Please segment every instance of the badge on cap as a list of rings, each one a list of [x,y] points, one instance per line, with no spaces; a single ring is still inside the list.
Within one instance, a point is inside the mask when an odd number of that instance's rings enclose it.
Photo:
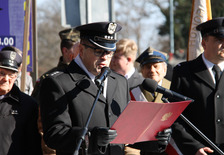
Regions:
[[[15,60],[16,56],[16,52],[11,52],[10,54],[10,58],[11,60]]]
[[[108,26],[108,33],[110,34],[114,34],[116,30],[117,24],[115,23],[110,23]]]

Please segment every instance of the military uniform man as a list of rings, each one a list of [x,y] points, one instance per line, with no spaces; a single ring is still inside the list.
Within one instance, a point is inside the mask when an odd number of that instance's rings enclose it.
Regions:
[[[102,22],[92,23],[77,27],[76,29],[80,31],[80,35],[81,39],[79,47],[79,54],[70,64],[67,69],[61,72],[54,73],[44,79],[41,87],[40,96],[41,114],[45,141],[48,146],[56,150],[57,155],[72,155],[76,148],[93,103],[96,97],[98,90],[94,80],[96,76],[100,73],[102,68],[108,66],[115,50],[116,50],[116,44],[115,33],[121,30],[121,26],[118,23]],[[99,99],[96,105],[88,127],[88,135],[85,141],[89,143],[88,154],[95,154],[95,155],[104,153],[107,155],[123,155],[123,145],[115,145],[110,143],[116,136],[116,131],[109,129],[129,102],[129,96],[127,80],[122,76],[112,72],[105,81],[103,94],[100,94]],[[82,150],[85,150],[84,142],[80,149],[80,154],[83,154]]]
[[[69,64],[77,55],[79,50],[78,48],[79,44],[79,38],[80,40],[79,33],[79,32],[72,28],[68,29],[66,29],[59,32],[59,34],[61,41],[60,50],[61,48],[62,55],[59,59],[58,65],[45,73],[38,79],[35,85],[34,89],[32,93],[32,98],[33,96],[39,105],[39,99],[40,89],[43,79],[44,79],[52,73],[58,71],[64,70]],[[43,154],[52,155],[54,155],[56,151],[49,148],[48,148],[44,142],[42,142]],[[40,119],[39,117],[39,129],[41,134],[43,134],[42,130],[42,126],[40,122],[41,117]]]
[[[79,54],[64,71],[53,73],[43,80],[40,93],[40,100],[42,123],[43,123],[44,139],[48,146],[56,150],[57,155],[72,155],[77,147],[77,143],[80,139],[92,107],[99,89],[95,83],[95,79],[100,74],[103,67],[108,67],[115,50],[116,50],[116,42],[115,33],[121,30],[121,26],[117,23],[111,22],[98,22],[79,26],[76,28],[80,33],[80,37]],[[109,143],[117,136],[116,130],[111,130],[110,128],[114,123],[127,105],[130,99],[127,79],[123,76],[114,72],[111,72],[104,81],[104,86],[103,93],[100,94],[89,123],[88,132],[79,150],[79,154],[85,154],[88,147],[88,154],[93,155],[105,154],[106,155],[124,155],[124,145],[113,144]],[[167,143],[166,134],[161,141]]]
[[[79,36],[79,32],[74,29],[75,28],[69,28],[71,29],[66,29],[59,32],[59,34],[61,41],[60,50],[61,48],[62,55],[59,59],[58,65],[55,67],[51,69],[42,75],[36,82],[34,89],[32,93],[32,97],[34,97],[39,104],[39,96],[40,86],[43,79],[51,73],[53,72],[62,70],[66,68],[73,59],[77,56],[79,49],[78,49],[80,37]]]

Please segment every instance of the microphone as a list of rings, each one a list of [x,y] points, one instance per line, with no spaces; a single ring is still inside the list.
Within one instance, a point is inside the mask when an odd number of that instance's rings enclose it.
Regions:
[[[181,101],[192,100],[193,103],[194,100],[190,98],[177,93],[171,90],[170,90],[158,85],[158,84],[155,80],[148,78],[147,78],[143,81],[142,85],[144,89],[152,93],[157,92],[161,93],[165,96],[163,97],[171,98]]]
[[[100,74],[96,76],[95,80],[95,84],[99,87],[102,83],[111,72],[110,68],[108,67],[104,67],[101,69],[101,73]]]

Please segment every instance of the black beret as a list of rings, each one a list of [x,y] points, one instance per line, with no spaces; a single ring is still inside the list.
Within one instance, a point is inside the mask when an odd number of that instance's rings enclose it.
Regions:
[[[164,53],[163,55],[163,53],[159,51],[149,47],[149,48],[146,49],[136,60],[136,62],[140,63],[141,67],[142,66],[148,63],[166,62],[166,57]]]
[[[80,40],[80,35],[79,31],[78,31],[73,28],[68,28],[70,29],[66,29],[59,32],[59,35],[61,39],[62,40],[67,39],[65,40],[70,40],[74,42],[76,42]]]
[[[224,17],[217,17],[219,18],[215,18],[211,20],[209,20],[203,23],[199,24],[196,28],[197,30],[201,32],[202,38],[205,34],[210,35],[217,37],[221,37],[224,38]]]
[[[117,41],[115,37],[116,32],[120,31],[122,28],[118,23],[112,22],[95,22],[97,23],[92,23],[76,27],[76,30],[80,31],[80,37],[81,39],[84,38],[89,40],[90,42],[91,43],[98,47],[108,51],[115,51],[116,49],[116,43]]]
[[[0,68],[3,68],[11,70],[18,72],[18,68],[19,68],[22,62],[22,58],[17,52],[8,50],[2,50],[4,51],[0,51]]]

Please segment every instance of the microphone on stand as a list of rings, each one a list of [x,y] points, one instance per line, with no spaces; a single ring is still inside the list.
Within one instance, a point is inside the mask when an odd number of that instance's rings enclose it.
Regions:
[[[104,67],[101,69],[101,73],[100,74],[96,76],[95,80],[95,84],[99,87],[104,81],[106,78],[111,72],[110,68],[108,67]]]
[[[95,83],[99,89],[97,93],[97,95],[94,101],[88,117],[84,128],[83,129],[81,134],[78,140],[77,146],[73,155],[77,155],[79,154],[79,150],[83,141],[85,140],[85,136],[88,131],[88,127],[91,119],[97,102],[100,94],[102,90],[103,86],[104,83],[103,83],[106,78],[111,72],[110,68],[108,67],[103,67],[100,74],[96,76],[95,81]],[[88,152],[87,148],[84,149],[84,154],[87,154]]]
[[[194,100],[190,98],[183,95],[177,93],[171,90],[165,88],[159,85],[158,84],[155,80],[148,78],[147,78],[143,81],[142,85],[144,89],[152,93],[157,92],[158,92],[164,95],[164,97],[171,98],[181,101],[192,100],[193,103]]]

